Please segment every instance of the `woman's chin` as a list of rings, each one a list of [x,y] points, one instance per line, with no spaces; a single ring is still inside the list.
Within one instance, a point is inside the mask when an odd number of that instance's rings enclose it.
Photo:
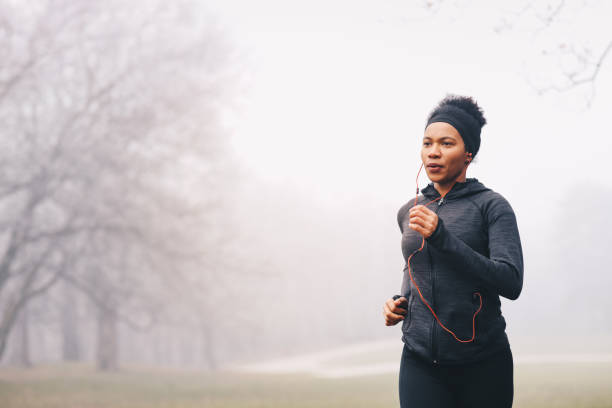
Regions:
[[[433,173],[427,172],[428,178],[429,178],[431,182],[437,183],[444,180],[446,175],[438,173]]]

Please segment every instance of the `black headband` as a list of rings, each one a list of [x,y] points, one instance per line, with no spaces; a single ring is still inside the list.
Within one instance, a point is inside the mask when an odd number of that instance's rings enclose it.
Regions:
[[[437,110],[437,111],[428,121],[426,127],[430,124],[436,122],[444,122],[450,124],[458,131],[462,138],[466,147],[466,151],[472,153],[474,157],[479,150],[481,139],[480,140],[481,126],[479,122],[471,115],[462,109],[452,105],[445,105]]]

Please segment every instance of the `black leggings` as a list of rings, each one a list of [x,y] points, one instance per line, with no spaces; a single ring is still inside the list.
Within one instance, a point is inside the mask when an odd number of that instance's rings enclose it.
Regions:
[[[461,365],[446,366],[434,365],[414,356],[405,345],[402,354],[399,378],[399,392],[401,408],[476,408],[483,407],[508,408],[512,406],[513,396],[513,360],[511,350],[507,348],[479,362]]]

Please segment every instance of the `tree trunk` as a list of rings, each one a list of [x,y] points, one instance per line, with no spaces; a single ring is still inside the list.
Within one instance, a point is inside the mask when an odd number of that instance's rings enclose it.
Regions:
[[[80,339],[78,333],[78,317],[76,299],[74,291],[67,286],[64,286],[64,300],[61,309],[62,350],[62,356],[64,361],[79,361],[81,353],[80,346]]]
[[[23,307],[18,314],[18,316],[15,321],[14,330],[11,334],[10,342],[12,346],[8,357],[11,364],[18,365],[24,367],[30,367],[32,366],[30,354],[29,341],[29,327],[27,307]]]
[[[118,329],[117,331],[118,320],[116,311],[112,309],[103,307],[98,307],[98,324],[97,347],[97,368],[101,371],[115,371],[118,367]]]
[[[19,312],[22,308],[25,302],[13,301],[8,303],[4,309],[0,311],[0,359],[4,356],[9,336],[14,325],[18,317]]]
[[[19,362],[20,365],[26,367],[31,367],[32,365],[30,356],[29,327],[28,310],[27,306],[22,309],[21,313],[21,317],[19,322],[20,330]]]

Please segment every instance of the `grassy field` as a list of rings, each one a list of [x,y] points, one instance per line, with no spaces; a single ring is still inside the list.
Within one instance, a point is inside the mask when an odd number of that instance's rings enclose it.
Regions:
[[[143,407],[176,408],[199,407],[239,408],[268,407],[397,407],[397,375],[390,374],[336,379],[317,378],[306,374],[276,375],[223,373],[209,374],[161,370],[125,369],[117,373],[98,373],[86,365],[57,365],[26,369],[0,368],[0,408],[36,408]],[[612,407],[612,363],[552,363],[539,365],[515,365],[515,407]]]

